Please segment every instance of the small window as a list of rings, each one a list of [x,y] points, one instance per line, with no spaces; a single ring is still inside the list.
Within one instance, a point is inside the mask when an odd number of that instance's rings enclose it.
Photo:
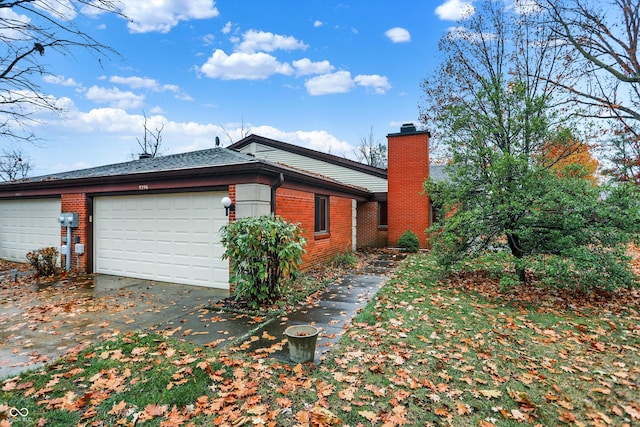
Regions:
[[[315,225],[314,229],[315,233],[329,233],[329,196],[317,195],[315,197]]]
[[[380,227],[384,227],[388,226],[388,205],[387,201],[379,201],[378,204],[378,226]]]

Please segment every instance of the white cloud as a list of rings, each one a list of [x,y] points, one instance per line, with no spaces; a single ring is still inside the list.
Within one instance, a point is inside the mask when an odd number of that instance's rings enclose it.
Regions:
[[[136,33],[158,32],[165,33],[169,31],[181,21],[188,21],[194,19],[205,19],[218,16],[219,12],[215,6],[214,0],[190,0],[186,1],[176,0],[156,0],[152,1],[130,0],[121,0],[120,3],[123,13],[132,20],[127,24],[130,31]]]
[[[139,113],[132,114],[121,108],[104,107],[81,112],[71,99],[61,98],[53,101],[67,109],[63,120],[53,114],[41,117],[34,125],[58,134],[62,131],[67,137],[56,142],[56,146],[49,153],[43,152],[43,156],[48,156],[46,162],[33,159],[39,167],[36,173],[43,174],[129,161],[138,148],[136,141],[141,135],[144,121],[143,115]],[[154,107],[150,112],[147,125],[153,127],[163,122],[163,154],[172,154],[214,147],[216,134],[222,139],[224,145],[228,145],[227,134],[236,140],[246,133],[247,127],[253,133],[320,151],[347,157],[353,154],[355,147],[323,130],[297,130],[287,131],[268,126],[256,126],[245,123],[232,123],[220,124],[172,121],[162,114],[162,110]],[[66,153],[57,157],[57,153]],[[91,135],[89,141],[86,135]],[[46,164],[51,166],[41,167]]]
[[[339,71],[334,73],[322,75],[308,79],[305,83],[305,87],[310,95],[322,95],[340,93],[347,93],[353,88],[354,84],[352,80],[351,75],[348,71]]]
[[[473,0],[447,0],[442,4],[435,8],[436,15],[442,20],[448,20],[457,21],[469,17],[475,13],[475,9],[473,5]]]
[[[209,78],[220,78],[224,80],[237,80],[241,79],[254,80],[258,80],[265,79],[274,74],[279,74],[290,75],[294,73],[293,68],[287,63],[279,63],[276,58],[264,52],[252,53],[237,52],[227,55],[224,51],[217,49],[207,61],[207,62],[198,69]]]
[[[355,83],[361,86],[372,88],[376,93],[380,94],[384,94],[388,90],[392,88],[388,81],[387,77],[378,75],[359,75],[354,78]]]
[[[127,85],[133,89],[144,89],[156,92],[171,92],[175,94],[175,98],[181,100],[192,100],[192,97],[184,92],[182,90],[178,85],[170,84],[160,84],[157,80],[144,77],[132,76],[128,77],[116,76],[111,76],[109,79],[110,82],[123,85]]]
[[[25,15],[20,15],[14,12],[11,8],[4,7],[0,9],[0,21],[9,23],[12,22],[21,23],[19,24],[25,25],[29,24],[31,21],[29,17]],[[0,35],[3,39],[5,38],[8,40],[18,40],[27,38],[19,31],[11,29],[9,24],[3,24],[0,31]]]
[[[489,41],[495,39],[496,35],[492,33],[478,33],[469,31],[466,27],[459,26],[449,27],[448,30],[447,37],[454,40],[464,40],[470,43],[477,43],[483,40]]]
[[[133,76],[129,77],[115,76],[109,78],[110,82],[118,84],[123,84],[129,86],[134,89],[141,89],[141,88],[154,90],[158,90],[160,86],[156,80],[149,78]]]
[[[350,156],[355,148],[347,142],[338,139],[326,131],[305,131],[301,130],[295,131],[285,131],[269,126],[251,126],[251,132],[272,139],[283,141],[291,144],[300,146],[322,152],[329,153],[340,156]]]
[[[108,104],[114,108],[124,109],[139,108],[143,105],[145,97],[142,95],[138,95],[129,91],[122,91],[117,88],[108,88],[93,86],[84,94],[86,98],[94,102]]]
[[[232,24],[229,20],[222,29],[221,32],[224,34],[228,34],[231,32],[232,26]]]
[[[512,4],[511,4],[506,7],[512,8],[518,14],[522,15],[538,13],[543,10],[538,1],[534,0],[514,0]]]
[[[206,46],[211,45],[214,43],[215,39],[215,35],[211,34],[206,34],[202,36],[201,39]]]
[[[53,84],[70,87],[77,87],[82,86],[72,78],[65,78],[64,76],[54,75],[43,75],[43,80],[48,83]]]
[[[403,28],[399,27],[395,27],[390,29],[385,32],[385,36],[389,38],[393,43],[401,43],[410,42],[411,38],[409,31]]]
[[[317,62],[313,62],[307,58],[303,58],[303,59],[292,62],[293,67],[295,67],[297,71],[296,74],[300,76],[301,75],[318,74],[323,74],[331,72],[334,68],[328,60],[321,61]]]
[[[49,15],[53,17],[63,19],[69,21],[73,20],[77,15],[77,11],[73,2],[69,0],[57,0],[55,1],[38,1],[34,2],[34,6],[38,9],[44,11]]]
[[[314,21],[313,26],[316,27],[316,28],[321,26],[325,24],[321,21],[319,20],[315,20],[317,21]]]
[[[295,50],[303,50],[307,48],[307,45],[291,36],[284,36],[262,31],[249,30],[243,34],[243,40],[236,48],[237,51],[248,53],[252,53],[261,51],[266,52],[272,52],[276,50],[284,50],[288,51]]]

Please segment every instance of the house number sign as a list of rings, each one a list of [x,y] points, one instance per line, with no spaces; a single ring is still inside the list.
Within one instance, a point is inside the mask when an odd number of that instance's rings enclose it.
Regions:
[[[139,184],[138,189],[142,191],[144,190],[148,190],[149,188],[148,184]]]

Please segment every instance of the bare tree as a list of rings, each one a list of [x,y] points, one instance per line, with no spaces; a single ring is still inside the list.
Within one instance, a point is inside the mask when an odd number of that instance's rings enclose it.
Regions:
[[[371,126],[368,136],[362,137],[361,140],[361,144],[355,149],[355,154],[357,161],[372,166],[380,168],[387,168],[387,146],[378,140],[375,140],[373,128]]]
[[[159,151],[162,141],[161,133],[164,127],[164,123],[162,122],[155,128],[155,132],[150,130],[147,125],[148,119],[145,112],[143,113],[144,119],[144,135],[142,140],[136,138],[141,151],[138,156],[141,158],[155,157],[159,155]]]
[[[251,127],[245,123],[243,117],[241,120],[241,125],[239,131],[240,131],[239,140],[243,139],[251,134]],[[236,141],[228,130],[221,124],[221,128],[222,128],[224,133],[231,144],[235,143]]]
[[[18,179],[26,178],[33,166],[27,156],[19,149],[3,149],[2,154],[0,157],[0,179],[6,182],[14,181]]]
[[[23,0],[0,1],[0,135],[11,139],[31,141],[36,138],[29,126],[35,113],[43,110],[60,112],[61,108],[56,104],[54,99],[42,93],[38,80],[44,75],[50,74],[41,57],[50,54],[70,55],[74,49],[83,49],[100,56],[115,52],[78,28],[72,20],[79,14],[107,12],[122,15],[115,0],[51,0],[45,1]]]
[[[596,2],[585,0],[540,0],[554,25],[554,37],[573,48],[569,64],[572,78],[550,79],[552,84],[566,91],[575,103],[583,107],[582,115],[595,119],[616,120],[611,127],[614,168],[619,179],[640,182],[640,60],[638,56],[638,44],[640,25],[640,0],[607,0]]]

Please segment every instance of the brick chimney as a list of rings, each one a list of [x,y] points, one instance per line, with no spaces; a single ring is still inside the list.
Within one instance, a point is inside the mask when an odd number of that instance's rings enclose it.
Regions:
[[[402,124],[400,132],[387,135],[388,143],[388,242],[390,246],[395,246],[402,234],[408,230],[413,231],[418,237],[422,248],[427,247],[427,240],[425,230],[430,226],[430,207],[428,197],[423,194],[423,184],[429,175],[429,141],[430,135],[428,131],[418,131],[412,123]]]

